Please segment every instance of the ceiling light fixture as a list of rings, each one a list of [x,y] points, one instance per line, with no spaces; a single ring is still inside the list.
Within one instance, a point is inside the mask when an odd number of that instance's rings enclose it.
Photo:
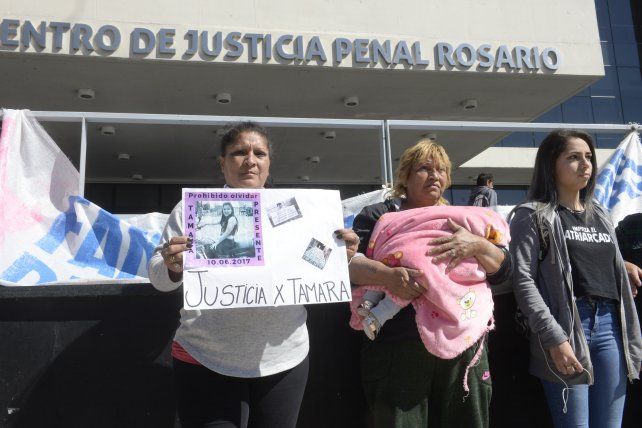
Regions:
[[[466,110],[472,110],[477,108],[478,106],[478,101],[475,99],[467,99],[461,102],[461,106]]]
[[[143,175],[141,174],[136,173],[131,176],[131,178],[134,180],[139,181],[143,179]]]
[[[115,127],[111,126],[104,126],[100,127],[100,133],[103,135],[108,136],[112,136],[116,134],[116,130]]]
[[[349,108],[353,108],[358,106],[359,104],[359,100],[358,96],[347,96],[349,97],[345,97],[343,101],[345,106]]]
[[[336,132],[334,131],[324,131],[322,134],[323,138],[327,140],[332,140],[336,139]]]
[[[312,163],[319,163],[321,162],[321,158],[320,157],[315,155],[308,158],[308,161]]]
[[[95,93],[92,89],[86,88],[82,88],[84,89],[78,89],[77,91],[77,95],[80,99],[87,100],[91,100],[95,99]]]
[[[230,104],[232,101],[232,97],[230,93],[219,93],[215,95],[215,99],[217,103],[222,104]]]
[[[130,159],[130,155],[127,153],[119,153],[117,156],[118,160],[123,161],[129,161]]]

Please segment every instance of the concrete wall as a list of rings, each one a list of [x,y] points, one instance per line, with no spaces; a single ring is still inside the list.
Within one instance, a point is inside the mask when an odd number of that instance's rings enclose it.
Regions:
[[[283,34],[302,35],[305,47],[313,36],[318,35],[329,61],[323,62],[316,57],[311,61],[284,61],[277,58],[266,59],[259,53],[256,63],[296,65],[411,69],[424,70],[452,70],[451,66],[438,67],[434,50],[437,43],[444,42],[456,47],[466,42],[476,48],[488,43],[493,55],[501,44],[511,49],[518,46],[545,48],[552,47],[558,51],[562,59],[556,74],[601,76],[603,68],[593,0],[517,0],[513,1],[495,0],[476,1],[470,0],[409,0],[403,1],[313,0],[303,2],[298,0],[215,2],[205,0],[163,1],[142,0],[134,2],[122,0],[105,1],[63,0],[20,2],[0,0],[1,19],[29,20],[36,25],[43,21],[48,25],[53,21],[90,25],[95,34],[102,25],[112,24],[120,30],[122,41],[114,53],[81,50],[77,52],[70,48],[70,31],[64,31],[62,49],[55,53],[98,56],[154,58],[170,60],[248,62],[248,47],[245,41],[243,54],[238,58],[212,58],[201,54],[183,55],[189,48],[185,35],[189,30],[208,31],[210,36],[221,30],[223,38],[230,32],[272,34],[272,44]],[[381,64],[355,62],[352,54],[338,64],[332,61],[332,42],[341,36],[347,39],[391,40],[393,50],[398,41],[405,41],[409,47],[417,41],[421,44],[423,58],[430,61],[429,65],[410,67],[405,63],[392,67]],[[151,53],[147,55],[131,55],[129,35],[137,27],[147,28],[156,34],[163,28],[174,29],[173,44],[174,54]],[[511,73],[506,67],[479,68],[476,64],[470,67],[454,66],[455,70],[474,72]],[[27,48],[0,46],[0,50],[38,52],[32,42]],[[52,30],[48,28],[47,41],[42,53],[52,53]],[[523,68],[520,72],[552,73],[544,67],[537,72]],[[285,46],[285,51],[292,51],[292,42]],[[14,39],[20,39],[19,28]],[[263,43],[258,42],[259,52]]]

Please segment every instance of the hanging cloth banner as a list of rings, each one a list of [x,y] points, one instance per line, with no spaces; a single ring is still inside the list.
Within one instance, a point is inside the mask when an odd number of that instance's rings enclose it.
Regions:
[[[628,215],[642,212],[642,147],[639,134],[631,131],[623,140],[598,173],[595,192],[595,198],[609,210],[615,226]]]
[[[341,202],[343,211],[344,221],[344,227],[351,228],[355,217],[359,214],[364,207],[367,206],[382,202],[390,195],[390,189],[384,187],[384,188],[367,193],[362,194],[346,199]]]
[[[78,195],[79,173],[47,133],[27,110],[3,110],[2,132],[0,136],[0,255],[0,285],[29,285],[74,283],[147,282],[147,263],[161,235],[154,236],[130,225]]]
[[[0,136],[0,255],[0,285],[15,286],[78,284],[136,283],[148,282],[147,264],[159,239],[168,215],[156,213],[133,216],[115,216],[78,195],[79,174],[74,166],[28,110],[3,110],[2,132]],[[372,192],[342,201],[344,225],[351,226],[354,216],[366,205],[384,200],[385,189]],[[292,215],[291,209],[272,213],[268,220],[278,222]]]

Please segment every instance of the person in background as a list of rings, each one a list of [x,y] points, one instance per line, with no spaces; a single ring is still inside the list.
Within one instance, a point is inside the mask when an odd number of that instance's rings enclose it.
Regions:
[[[628,216],[619,222],[616,231],[619,247],[625,262],[634,297],[638,295],[638,290],[642,285],[642,213],[636,213]]]
[[[480,173],[477,178],[476,186],[471,190],[471,194],[468,201],[468,205],[470,206],[489,207],[497,205],[497,195],[494,189],[493,190],[494,184],[493,175],[489,173]]]
[[[510,247],[515,263],[513,287],[517,302],[530,327],[530,372],[541,380],[554,424],[558,427],[621,427],[626,392],[627,376],[630,381],[639,378],[642,355],[642,338],[625,265],[618,248],[616,234],[607,211],[593,199],[597,169],[593,140],[589,134],[574,130],[555,130],[544,139],[538,150],[527,202],[516,207],[510,226],[512,241]]]
[[[642,301],[637,295],[642,284],[642,213],[636,213],[627,216],[619,222],[616,231],[620,250],[624,259],[632,288],[637,310],[638,318],[642,320]],[[627,387],[627,397],[623,425],[626,426],[635,426],[642,417],[642,409],[638,403],[642,403],[642,382],[636,382],[632,384],[630,382]]]

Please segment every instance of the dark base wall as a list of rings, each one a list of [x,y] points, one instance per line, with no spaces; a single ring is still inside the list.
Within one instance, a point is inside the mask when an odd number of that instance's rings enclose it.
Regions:
[[[164,428],[181,427],[176,418],[170,351],[171,340],[178,323],[178,312],[182,302],[182,293],[158,293],[150,285],[82,286],[15,288],[0,287],[0,428],[45,427],[84,428],[143,427]],[[356,427],[364,425],[365,406],[358,382],[358,360],[361,336],[347,328],[348,310],[345,304],[309,306],[308,323],[311,337],[310,374],[300,418],[300,427]]]
[[[136,427],[171,428],[180,426],[176,419],[169,350],[183,296],[178,292],[166,294],[157,292],[149,285],[93,285],[79,286],[20,288],[0,288],[0,428],[62,427],[69,428]],[[368,415],[360,388],[358,370],[359,352],[362,336],[347,327],[348,311],[346,304],[308,306],[308,324],[311,340],[310,373],[298,426],[315,428],[338,427],[369,427]],[[497,313],[497,330],[491,337],[491,368],[494,386],[491,426],[543,427],[550,423],[538,383],[523,372],[525,365],[510,326],[511,318]],[[642,388],[638,382],[629,388],[625,427],[637,427],[642,419]],[[510,308],[510,300],[497,301],[497,312]]]

